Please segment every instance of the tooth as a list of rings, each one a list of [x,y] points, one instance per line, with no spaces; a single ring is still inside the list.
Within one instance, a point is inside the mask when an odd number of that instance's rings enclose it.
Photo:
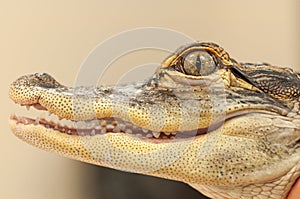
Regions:
[[[102,128],[101,131],[101,133],[105,134],[107,132],[105,128]]]
[[[178,133],[175,132],[171,132],[171,135],[176,135]]]
[[[94,128],[91,132],[91,135],[94,136],[96,132]]]
[[[84,136],[85,135],[83,131],[81,132],[79,132],[80,137],[81,136]]]
[[[40,119],[41,118],[37,117],[34,123],[36,125],[38,125],[40,123]]]
[[[159,138],[160,134],[160,132],[157,132],[153,131],[152,133],[155,138]]]
[[[63,128],[62,127],[61,132],[65,132],[65,129]]]
[[[28,105],[26,105],[26,109],[29,111],[30,110],[30,106]]]
[[[69,134],[72,134],[72,131],[70,130],[68,130],[67,133],[67,134],[71,135]]]
[[[118,133],[122,130],[118,127],[115,127],[113,130],[114,133]]]
[[[94,128],[97,130],[103,129],[102,128],[102,127],[98,125]]]
[[[29,123],[27,119],[24,119],[24,124],[27,125]]]
[[[165,132],[163,133],[168,136],[172,133],[169,132]]]
[[[115,127],[111,124],[108,124],[106,127],[107,131],[112,132],[114,128]]]
[[[131,129],[127,129],[126,128],[125,133],[131,134],[132,132],[132,130]]]
[[[150,130],[142,128],[142,130],[145,134],[146,133]]]
[[[146,137],[148,138],[152,138],[154,136],[151,134],[147,134]]]

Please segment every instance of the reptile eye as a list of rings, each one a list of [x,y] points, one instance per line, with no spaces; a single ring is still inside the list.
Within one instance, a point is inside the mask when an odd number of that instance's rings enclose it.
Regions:
[[[206,76],[214,72],[216,68],[216,64],[213,57],[208,52],[204,51],[193,51],[186,55],[183,62],[183,68],[187,75],[202,76]]]

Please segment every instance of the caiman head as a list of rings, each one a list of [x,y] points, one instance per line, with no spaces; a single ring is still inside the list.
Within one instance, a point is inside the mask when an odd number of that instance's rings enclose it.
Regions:
[[[56,115],[57,119],[12,116],[9,121],[10,127],[16,136],[30,144],[46,150],[58,153],[70,158],[106,167],[181,181],[187,183],[210,197],[219,198],[251,198],[255,196],[265,197],[284,198],[297,178],[300,174],[300,116],[299,111],[300,83],[300,74],[294,72],[290,69],[278,67],[263,63],[259,64],[240,63],[231,58],[221,47],[212,43],[196,43],[179,49],[164,61],[152,77],[145,81],[123,85],[94,87],[78,87],[72,88],[63,86],[46,73],[38,73],[21,77],[11,84],[9,95],[12,100],[18,104]]]

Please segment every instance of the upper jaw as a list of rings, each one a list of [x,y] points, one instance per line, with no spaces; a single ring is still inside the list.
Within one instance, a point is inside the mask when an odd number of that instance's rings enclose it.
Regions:
[[[287,108],[263,93],[254,92],[250,90],[227,88],[224,84],[223,79],[219,76],[203,79],[194,80],[196,85],[185,84],[177,81],[176,76],[168,74],[163,76],[157,74],[147,81],[111,87],[91,87],[85,88],[81,87],[73,88],[69,88],[62,85],[49,75],[39,73],[21,77],[12,84],[10,90],[10,96],[17,104],[34,106],[41,110],[46,110],[57,115],[61,118],[76,121],[83,121],[106,118],[116,118],[148,131],[155,132],[157,137],[157,132],[163,132],[167,135],[177,134],[179,132],[196,134],[214,130],[219,125],[227,119],[252,112],[273,112],[282,114],[286,114]]]

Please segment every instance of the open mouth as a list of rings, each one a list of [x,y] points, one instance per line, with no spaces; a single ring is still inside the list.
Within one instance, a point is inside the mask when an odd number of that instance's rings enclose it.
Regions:
[[[45,128],[72,136],[92,136],[101,135],[109,133],[123,133],[135,136],[139,138],[154,141],[170,141],[179,138],[179,139],[197,136],[207,133],[207,129],[199,129],[191,131],[177,132],[166,132],[154,131],[144,128],[138,126],[130,122],[123,120],[119,118],[115,118],[111,117],[91,120],[77,121],[68,120],[63,118],[60,118],[56,115],[51,113],[44,107],[39,104],[34,104],[30,105],[20,105],[26,107],[27,111],[30,116],[21,116],[13,115],[9,118],[17,124],[28,125],[40,125]],[[32,115],[38,115],[34,119]]]

